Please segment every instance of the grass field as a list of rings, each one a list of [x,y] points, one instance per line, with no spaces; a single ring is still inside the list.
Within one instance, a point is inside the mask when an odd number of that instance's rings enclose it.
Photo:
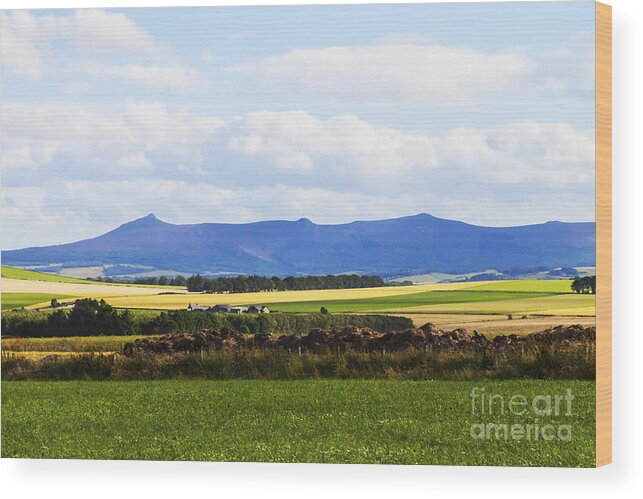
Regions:
[[[595,459],[594,415],[595,383],[571,381],[438,382],[396,381],[195,381],[173,380],[148,382],[2,382],[2,458],[132,459],[169,460],[365,463],[536,466],[593,466]],[[574,395],[573,417],[495,414],[490,417],[472,414],[470,393],[473,387],[484,388],[487,394],[497,394],[506,399],[514,395],[522,395],[530,399],[537,395],[563,395],[569,387]],[[571,441],[534,439],[508,440],[501,438],[478,440],[471,437],[471,424],[490,423],[532,425],[537,418],[539,424],[570,424]]]
[[[542,296],[537,298],[490,301],[483,301],[463,303],[446,303],[404,308],[403,310],[408,313],[421,312],[428,313],[467,314],[499,314],[532,315],[581,316],[595,316],[595,295],[563,294],[565,295],[556,295]]]
[[[379,311],[394,311],[412,307],[438,305],[445,304],[479,302],[492,302],[522,299],[530,299],[551,296],[551,293],[530,292],[479,291],[471,290],[453,290],[451,291],[429,291],[411,294],[387,296],[363,299],[345,299],[316,301],[290,302],[286,303],[282,302],[268,303],[269,308],[283,312],[310,312],[319,311],[322,306],[326,307],[330,312],[356,312]]]
[[[1,277],[11,279],[32,280],[48,282],[78,283],[85,284],[89,281],[81,279],[62,276],[46,273],[22,269],[2,265],[1,270]]]
[[[67,295],[55,295],[43,293],[2,293],[1,300],[2,310],[25,307],[39,303],[47,302],[54,298],[61,300],[69,298],[71,297]]]

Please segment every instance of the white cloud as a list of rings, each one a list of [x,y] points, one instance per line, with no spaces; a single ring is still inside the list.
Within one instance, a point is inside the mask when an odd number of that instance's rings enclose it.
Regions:
[[[464,128],[452,130],[441,136],[430,136],[375,126],[350,115],[335,116],[327,120],[320,120],[304,112],[262,112],[248,114],[237,118],[227,131],[232,149],[243,154],[264,159],[278,169],[302,173],[312,173],[377,183],[394,181],[421,184],[420,179],[443,172],[477,178],[481,182],[508,184],[535,181],[551,184],[592,183],[594,178],[594,138],[592,130],[578,130],[565,123],[544,123],[528,122],[512,124],[494,128]]]
[[[34,15],[27,11],[13,11],[1,14],[1,58],[3,66],[18,76],[33,80],[42,80],[47,60],[53,58],[52,54],[62,58],[64,53],[53,50],[53,41],[64,40],[72,42],[78,51],[76,59],[84,57],[92,61],[73,65],[95,76],[122,78],[148,85],[174,87],[197,87],[210,84],[197,71],[185,67],[176,60],[171,47],[156,41],[142,28],[124,14],[100,9],[78,9],[71,15]],[[164,64],[131,64],[115,65],[98,62],[97,58],[113,54],[129,58],[162,60]]]
[[[49,16],[39,19],[33,16],[28,11],[18,10],[9,13],[0,13],[0,58],[3,68],[8,68],[20,76],[28,79],[37,80],[42,77],[43,67],[43,57],[39,46],[48,39],[58,36],[59,30],[55,19]]]
[[[318,182],[330,184],[337,181],[352,187],[362,184],[364,189],[386,189],[394,185],[412,188],[458,175],[487,184],[523,184],[537,181],[545,185],[591,184],[594,179],[594,130],[577,129],[565,123],[520,122],[493,128],[459,128],[434,136],[373,125],[353,115],[339,115],[323,120],[302,111],[284,112],[254,112],[228,119],[191,113],[184,110],[169,110],[162,104],[130,101],[120,108],[64,105],[7,104],[1,117],[3,149],[1,161],[3,170],[57,168],[87,170],[95,167],[103,176],[133,174],[140,170],[154,170],[157,175],[176,175],[187,172],[208,177],[227,172],[218,182],[238,179],[235,163],[243,165],[243,174],[252,176],[258,171],[268,181],[310,185],[312,175]]]
[[[387,128],[374,126],[352,115],[339,115],[326,120],[320,120],[309,114],[300,112],[263,112],[249,113],[235,119],[228,128],[231,149],[247,155],[264,157],[279,169],[298,171],[309,171],[320,168],[346,167],[374,174],[396,174],[400,169],[416,166],[429,167],[436,166],[433,150],[433,139],[421,134],[407,133]]]
[[[591,220],[594,200],[594,131],[578,129],[564,123],[521,122],[492,128],[458,128],[436,136],[376,126],[349,114],[320,119],[304,112],[254,112],[232,118],[199,115],[159,104],[130,101],[120,108],[73,105],[8,104],[1,117],[3,194],[6,198],[2,215],[8,247],[30,245],[29,238],[41,237],[43,243],[67,241],[89,236],[88,227],[106,230],[123,221],[154,211],[160,216],[185,224],[207,220],[235,222],[306,216],[320,223],[391,217],[423,212],[483,224],[532,223],[549,219]],[[57,233],[59,222],[69,219],[82,221]]]
[[[137,152],[122,157],[116,162],[116,166],[128,170],[132,170],[140,172],[140,171],[151,170],[153,169],[153,165],[143,152]]]
[[[93,52],[132,54],[132,52],[145,54],[157,57],[165,54],[167,49],[157,42],[142,28],[124,14],[100,9],[77,9],[72,18],[67,22],[62,21],[61,25],[65,32],[60,35],[72,37],[81,50]]]
[[[156,174],[175,175],[181,172],[216,176],[215,168],[233,172],[236,163],[244,165],[243,173],[252,176],[258,171],[267,179],[309,186],[311,174],[321,183],[339,181],[368,188],[401,185],[417,186],[445,176],[461,175],[482,182],[497,184],[517,184],[536,181],[545,184],[592,184],[594,177],[594,130],[577,129],[565,123],[522,122],[491,128],[459,128],[434,136],[373,125],[353,115],[339,115],[323,120],[302,111],[284,112],[254,112],[231,118],[194,114],[181,109],[169,111],[163,104],[129,101],[120,108],[73,105],[6,104],[0,121],[3,145],[2,166],[6,172],[14,168],[98,168],[107,176],[114,165],[130,165],[130,169],[119,169],[118,174],[155,167]],[[168,162],[175,166],[161,172],[155,158],[167,167]],[[234,180],[238,175],[230,175],[226,178]]]
[[[211,85],[210,81],[200,75],[198,71],[189,69],[180,64],[175,64],[163,66],[155,65],[143,65],[137,64],[117,65],[98,63],[89,63],[81,65],[81,69],[85,72],[93,76],[119,78],[131,80],[148,86],[171,87],[205,87]]]
[[[499,184],[516,184],[537,181],[548,184],[591,184],[594,180],[595,168],[594,145],[594,130],[576,129],[565,123],[550,123],[522,122],[494,128],[465,128],[452,130],[438,140],[438,162],[445,168],[452,167],[464,172],[469,172],[479,178]]]
[[[376,39],[369,45],[339,46],[311,49],[299,49],[235,67],[238,72],[260,76],[268,81],[299,91],[312,91],[327,97],[360,101],[462,107],[493,96],[504,97],[508,94],[518,95],[533,92],[541,96],[563,95],[576,98],[593,99],[594,81],[594,33],[577,32],[554,49],[527,52],[525,46],[489,53],[470,48],[438,45],[430,35],[407,33],[393,34]]]
[[[223,121],[217,118],[196,115],[183,110],[168,110],[163,104],[129,101],[123,107],[114,109],[91,106],[75,105],[5,104],[0,120],[3,149],[0,163],[4,172],[14,168],[50,168],[56,157],[63,160],[59,167],[68,170],[79,167],[85,170],[93,166],[111,168],[123,158],[131,158],[125,162],[132,165],[133,158],[138,158],[138,166],[149,166],[150,160],[144,154],[155,153],[178,158],[182,161],[200,161],[200,146],[212,139],[223,125]]]
[[[252,65],[241,66],[240,70],[258,74],[267,79],[296,88],[312,89],[326,95],[363,99],[392,99],[409,103],[416,102],[457,105],[468,104],[477,96],[487,94],[497,94],[526,84],[535,71],[534,61],[518,52],[506,51],[489,54],[466,48],[459,48],[436,45],[419,45],[407,44],[363,46],[344,46],[292,51],[283,55],[266,58]]]

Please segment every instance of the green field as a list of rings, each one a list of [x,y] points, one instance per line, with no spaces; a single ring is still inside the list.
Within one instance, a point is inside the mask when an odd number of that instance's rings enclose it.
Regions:
[[[38,303],[49,301],[54,298],[61,300],[69,298],[71,297],[67,295],[55,295],[43,293],[2,293],[1,300],[2,310],[24,307]]]
[[[512,381],[490,382],[382,381],[195,381],[174,380],[146,382],[2,382],[2,458],[45,458],[308,462],[535,466],[593,466],[595,461],[595,383],[576,381]],[[470,394],[473,387],[483,387],[487,394],[497,394],[507,399],[512,396],[561,395],[569,388],[574,396],[573,417],[499,414],[488,416],[472,415]],[[536,421],[540,424],[571,425],[571,440],[507,439],[475,440],[470,435],[472,424],[487,423],[528,425]]]
[[[480,291],[495,291],[518,292],[535,292],[558,293],[572,293],[571,286],[571,280],[509,280],[501,281],[489,282],[475,286],[469,289]]]
[[[6,266],[1,266],[1,277],[6,278],[15,279],[32,280],[50,282],[79,283],[88,283],[89,281],[81,279],[62,276],[41,272],[22,269]]]
[[[177,290],[184,290],[187,288],[180,286],[158,285],[126,283],[117,283],[99,282],[86,279],[73,278],[49,273],[34,271],[6,266],[1,266],[1,278],[35,281],[93,285],[98,284],[112,286],[131,286],[140,287],[159,288]]]
[[[548,292],[504,291],[481,291],[465,289],[466,290],[428,291],[411,294],[383,296],[379,297],[358,299],[345,299],[295,302],[276,302],[267,304],[270,309],[286,312],[312,312],[319,311],[322,306],[327,308],[331,312],[356,312],[379,311],[392,311],[404,308],[455,303],[488,302],[540,298],[554,295],[556,293]]]

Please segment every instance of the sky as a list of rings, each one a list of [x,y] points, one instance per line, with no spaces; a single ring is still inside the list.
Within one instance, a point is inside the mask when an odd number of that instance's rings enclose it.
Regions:
[[[1,12],[1,229],[3,249],[63,243],[93,237],[152,212],[170,223],[230,222],[308,218],[319,224],[390,218],[422,213],[489,226],[521,225],[549,221],[593,221],[595,208],[594,116],[594,2],[584,0],[573,2],[407,4],[139,9],[18,10]]]

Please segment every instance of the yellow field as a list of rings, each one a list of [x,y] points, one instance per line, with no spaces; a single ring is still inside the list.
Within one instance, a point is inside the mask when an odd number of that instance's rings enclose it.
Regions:
[[[2,278],[2,293],[41,293],[66,295],[80,297],[118,296],[122,297],[132,295],[147,295],[168,292],[187,293],[187,291],[179,289],[175,291],[167,288],[142,287],[132,286],[117,286],[98,283],[92,284],[44,281],[16,279]]]
[[[405,313],[396,313],[398,315],[410,318],[417,328],[430,322],[445,330],[463,327],[471,331],[476,330],[481,333],[512,334],[522,334],[539,331],[559,325],[566,325],[579,324],[585,326],[594,326],[596,321],[594,316],[576,316],[528,317],[523,319],[521,315],[509,320],[507,315],[488,314],[484,315],[446,314]]]
[[[280,303],[347,299],[364,299],[389,296],[397,296],[435,290],[453,290],[469,288],[481,283],[467,283],[432,284],[413,286],[387,287],[335,290],[281,291],[254,293],[215,294],[190,293],[173,295],[159,295],[113,296],[104,298],[111,304],[116,307],[159,309],[177,309],[186,308],[190,303],[202,305],[214,305],[219,304],[242,305],[250,303]]]

